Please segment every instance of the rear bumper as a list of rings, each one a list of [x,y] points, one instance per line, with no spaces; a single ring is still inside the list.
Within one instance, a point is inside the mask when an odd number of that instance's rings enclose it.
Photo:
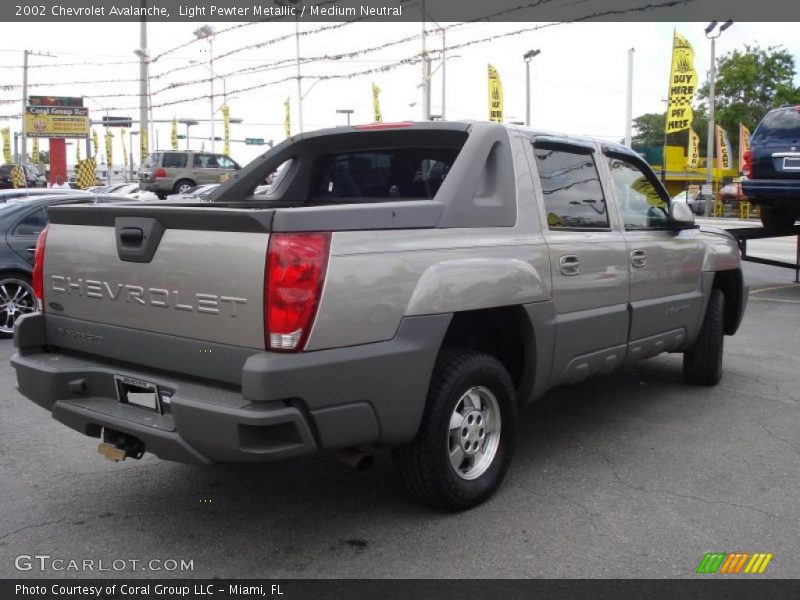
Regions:
[[[140,187],[145,190],[153,192],[171,193],[177,180],[174,178],[160,178],[153,180],[140,180]]]
[[[800,179],[755,179],[751,180],[744,180],[741,185],[743,194],[746,198],[755,203],[764,205],[781,204],[793,205],[796,203],[800,210]]]
[[[415,435],[424,406],[429,379],[440,344],[450,320],[450,314],[405,319],[394,340],[348,348],[296,354],[253,353],[241,366],[241,386],[226,385],[131,365],[49,345],[45,315],[30,315],[17,321],[15,341],[18,351],[10,360],[17,374],[19,392],[51,413],[56,420],[84,434],[98,438],[104,428],[134,436],[143,442],[146,450],[164,459],[193,463],[270,461],[312,454],[323,448],[341,448],[364,444],[394,445],[408,441]],[[122,376],[151,382],[172,394],[159,412],[119,402],[114,376]]]

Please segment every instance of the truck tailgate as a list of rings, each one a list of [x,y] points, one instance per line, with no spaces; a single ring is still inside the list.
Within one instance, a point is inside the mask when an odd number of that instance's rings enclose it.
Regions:
[[[263,283],[271,216],[265,211],[139,205],[108,207],[62,207],[51,209],[44,264],[44,306],[46,314],[241,347],[264,349]],[[151,237],[154,242],[149,250],[144,249]]]

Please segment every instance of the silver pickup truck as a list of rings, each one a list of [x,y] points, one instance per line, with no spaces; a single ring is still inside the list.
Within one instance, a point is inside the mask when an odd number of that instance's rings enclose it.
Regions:
[[[164,459],[194,463],[268,461],[332,450],[352,460],[377,447],[392,447],[402,479],[419,500],[456,511],[485,501],[499,487],[513,455],[518,410],[553,388],[666,352],[684,353],[683,374],[689,384],[715,385],[722,375],[723,336],[736,333],[747,301],[736,242],[724,231],[696,226],[685,204],[673,203],[647,164],[625,146],[490,123],[438,122],[382,124],[339,128],[294,136],[241,169],[203,204],[145,203],[52,208],[36,249],[34,284],[43,311],[17,321],[13,359],[20,391],[63,424],[102,441],[100,451],[116,461],[150,452]],[[274,175],[268,195],[254,195],[255,188]]]

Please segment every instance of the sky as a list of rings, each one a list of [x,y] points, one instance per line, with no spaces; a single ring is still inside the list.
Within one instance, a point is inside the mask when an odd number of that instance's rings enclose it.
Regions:
[[[620,141],[624,137],[628,49],[634,48],[633,115],[663,111],[667,88],[673,28],[686,37],[695,48],[697,73],[704,81],[709,66],[710,48],[703,31],[706,23],[567,23],[546,25],[534,23],[473,23],[454,27],[444,22],[448,47],[488,38],[493,40],[449,50],[446,65],[446,118],[484,120],[488,117],[487,62],[497,67],[504,88],[506,121],[525,120],[525,64],[521,56],[531,48],[542,51],[531,63],[531,119],[533,127]],[[0,116],[20,114],[21,96],[20,84],[23,49],[56,55],[30,57],[29,95],[83,95],[94,120],[105,114],[138,118],[139,64],[133,50],[139,47],[139,23],[24,23],[6,31],[0,41]],[[313,77],[346,74],[392,65],[421,53],[421,23],[355,23],[300,37],[300,57],[329,56],[377,46],[412,36],[413,40],[349,58],[310,62],[302,65],[304,131],[344,124],[346,117],[335,110],[353,109],[352,123],[372,122],[372,82],[382,89],[380,99],[384,122],[422,118],[421,65],[416,63],[347,79],[317,80]],[[222,104],[222,80],[224,76],[231,116],[244,121],[231,126],[231,137],[236,140],[252,137],[278,142],[284,139],[284,100],[291,98],[292,134],[299,132],[295,56],[294,23],[254,23],[225,32],[235,23],[211,23],[218,33],[214,36],[215,110]],[[148,52],[152,58],[187,41],[193,43],[155,59],[150,66],[153,119],[210,119],[209,43],[195,40],[193,33],[204,22],[148,23]],[[745,45],[782,46],[791,52],[800,67],[800,43],[796,23],[736,23],[717,40],[717,57]],[[442,114],[442,71],[438,59],[432,63],[432,114]],[[233,142],[230,156],[245,165],[265,148]],[[170,147],[170,123],[155,124],[159,149]],[[428,48],[441,48],[443,38],[429,22]],[[228,52],[288,35],[287,40],[223,56]],[[211,136],[208,123],[192,127],[191,136]],[[0,119],[0,126],[19,131],[20,119]],[[122,163],[119,135],[114,139],[114,163]],[[312,31],[327,26],[323,23],[300,23],[301,31]],[[68,151],[68,163],[75,162],[74,144]],[[222,136],[222,125],[217,123],[215,134]],[[200,149],[201,141],[191,141],[192,147]],[[193,98],[199,98],[165,106],[160,105]],[[232,73],[251,68],[249,74]]]

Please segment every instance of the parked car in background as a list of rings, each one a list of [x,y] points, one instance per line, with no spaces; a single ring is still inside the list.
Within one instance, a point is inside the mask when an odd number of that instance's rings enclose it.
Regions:
[[[0,206],[0,337],[11,337],[17,317],[36,311],[36,305],[31,282],[35,248],[39,234],[48,222],[46,209],[52,205],[73,204],[93,204],[125,201],[123,197],[101,196],[66,190],[46,190],[48,194],[38,194],[10,199]]]
[[[211,191],[217,188],[220,184],[208,184],[196,186],[182,193],[172,194],[168,195],[166,199],[169,201],[182,201],[202,199],[208,196]]]
[[[686,203],[695,215],[703,215],[705,212],[705,201],[706,197],[699,191],[694,191],[694,192],[686,190],[672,197],[671,202],[682,202]]]
[[[229,174],[239,169],[239,165],[229,157],[222,154],[216,154],[189,150],[185,151],[155,151],[144,160],[139,173],[142,188],[157,194],[159,198],[164,199],[171,193],[175,194],[184,193],[196,185],[219,183],[225,180]]]
[[[141,188],[139,183],[133,182],[135,183],[126,183],[119,185],[111,186],[110,190],[102,193],[111,194],[128,198],[135,200],[154,200],[158,199],[154,193],[144,190]]]
[[[767,113],[752,135],[750,149],[744,153],[743,168],[745,178],[742,184],[742,192],[752,203],[760,207],[761,222],[767,230],[782,231],[789,229],[800,216],[800,105],[773,109]]]
[[[43,188],[47,186],[47,182],[45,176],[39,172],[35,165],[28,163],[22,165],[25,177],[25,187],[32,188]],[[13,169],[20,166],[20,163],[7,163],[0,166],[0,189],[14,188],[15,186],[12,180]]]
[[[734,182],[724,185],[719,191],[719,196],[722,201],[734,201],[743,199],[742,187],[740,182]]]
[[[78,190],[63,189],[59,188],[55,189],[41,188],[16,188],[12,189],[6,189],[0,190],[0,205],[14,199],[34,198],[48,195],[86,193]]]

